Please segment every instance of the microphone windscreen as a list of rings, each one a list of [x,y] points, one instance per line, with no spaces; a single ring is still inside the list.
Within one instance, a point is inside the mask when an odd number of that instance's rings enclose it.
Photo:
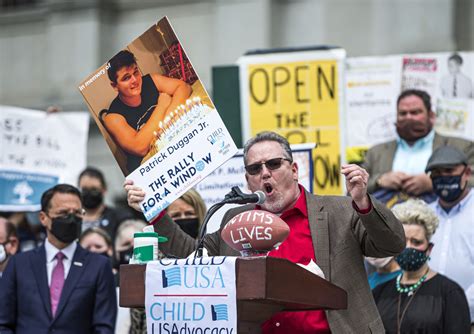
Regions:
[[[256,204],[260,205],[264,203],[266,199],[266,197],[265,193],[259,190],[254,193],[255,194],[258,196],[258,202],[257,200]]]

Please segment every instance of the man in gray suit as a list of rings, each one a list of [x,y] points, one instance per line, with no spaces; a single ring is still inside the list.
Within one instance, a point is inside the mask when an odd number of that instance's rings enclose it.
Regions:
[[[425,172],[426,163],[434,150],[439,147],[449,145],[457,148],[466,154],[470,165],[474,168],[474,143],[465,139],[443,136],[433,131],[436,115],[431,109],[431,100],[429,94],[420,90],[410,89],[401,93],[397,101],[397,112],[396,127],[398,139],[376,145],[367,151],[363,165],[369,174],[368,189],[369,193],[373,193],[379,190],[399,191],[412,196],[419,196],[425,194],[431,194],[433,190],[431,180]],[[472,176],[469,183],[474,186],[474,180]]]
[[[298,182],[298,165],[293,160],[291,149],[287,140],[274,132],[263,132],[248,141],[244,148],[244,161],[248,186],[253,193],[258,190],[265,192],[266,200],[261,206],[247,205],[229,210],[224,217],[221,228],[233,217],[244,210],[262,209],[279,215],[290,226],[290,235],[278,248],[270,252],[268,256],[275,256],[306,265],[313,260],[322,270],[326,279],[347,291],[348,297],[348,310],[285,312],[280,312],[264,323],[261,333],[384,333],[384,328],[371,294],[363,262],[363,256],[382,257],[395,255],[405,248],[405,240],[402,226],[387,208],[367,194],[368,173],[358,165],[344,165],[341,171],[345,177],[347,190],[351,197],[335,196],[315,196],[305,190]],[[169,241],[160,248],[165,252],[185,257],[194,250],[195,240],[182,231],[167,214],[160,214],[154,228],[159,234],[168,237]],[[205,236],[204,245],[210,256],[222,255],[237,256],[240,254],[230,248],[220,237],[220,230]],[[125,181],[125,188],[128,193],[128,203],[138,211],[140,201],[144,199],[144,192],[130,181]]]

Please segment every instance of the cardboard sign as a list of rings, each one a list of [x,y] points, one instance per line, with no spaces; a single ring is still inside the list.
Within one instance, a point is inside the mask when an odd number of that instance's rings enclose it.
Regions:
[[[166,16],[128,45],[83,81],[78,87],[88,105],[89,109],[125,176],[146,191],[146,197],[141,206],[147,220],[151,220],[172,202],[235,154],[237,150],[235,145],[169,22]]]
[[[345,51],[341,49],[320,51],[307,51],[245,56],[239,59],[241,84],[242,118],[244,136],[245,140],[261,131],[272,130],[286,137],[291,144],[316,143],[317,147],[313,152],[314,174],[314,192],[321,194],[342,194],[342,186],[340,172],[343,127],[341,118],[342,104],[342,97],[341,93],[343,62],[345,58]]]

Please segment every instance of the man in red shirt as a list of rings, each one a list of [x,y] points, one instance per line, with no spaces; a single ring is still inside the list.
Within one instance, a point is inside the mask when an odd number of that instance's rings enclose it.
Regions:
[[[291,312],[281,312],[276,314],[262,326],[263,333],[384,333],[384,328],[371,294],[363,263],[363,256],[384,257],[396,255],[404,249],[405,243],[403,227],[387,208],[367,194],[368,172],[356,165],[343,165],[341,172],[345,177],[347,190],[350,196],[316,196],[309,193],[298,183],[298,166],[293,160],[288,140],[273,132],[263,132],[248,141],[244,147],[244,161],[248,188],[253,192],[259,190],[265,193],[266,199],[260,208],[279,215],[290,227],[290,233],[287,239],[275,250],[268,255],[284,258],[296,263],[308,264],[312,260],[321,268],[327,280],[346,290],[348,297],[348,310]],[[195,241],[179,231],[178,226],[166,215],[161,215],[155,226],[156,231],[172,240],[180,240],[162,246],[163,251],[182,256],[188,255],[194,250]],[[220,230],[205,237],[204,244],[210,256],[239,254],[226,245],[220,237]],[[127,181],[124,186],[128,192],[128,203],[138,210],[138,204],[144,197],[144,192]],[[255,205],[247,205],[228,211],[223,219],[221,228],[234,216],[242,211],[255,209]]]

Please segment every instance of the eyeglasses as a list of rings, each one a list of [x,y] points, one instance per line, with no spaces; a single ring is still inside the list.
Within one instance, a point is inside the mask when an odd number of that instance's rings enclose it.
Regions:
[[[280,168],[284,160],[285,160],[291,163],[293,162],[292,160],[285,158],[274,158],[264,162],[258,163],[253,164],[245,166],[247,173],[251,175],[255,175],[259,174],[262,170],[264,164],[265,165],[267,169],[272,170],[272,171]]]
[[[72,210],[74,211],[63,210],[53,213],[53,217],[51,216],[50,216],[51,218],[56,217],[64,217],[70,215],[68,214],[72,214],[78,217],[82,218],[84,217],[86,213],[85,209],[84,209],[80,208],[82,209]]]

